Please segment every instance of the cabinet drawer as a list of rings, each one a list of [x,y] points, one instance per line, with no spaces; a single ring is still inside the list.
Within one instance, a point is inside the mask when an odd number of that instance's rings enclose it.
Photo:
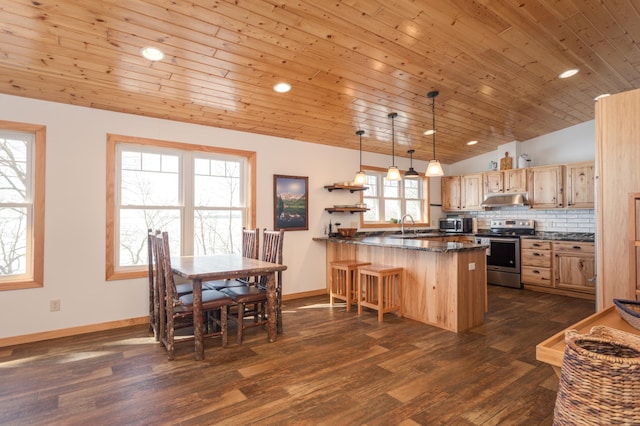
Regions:
[[[521,266],[521,281],[526,284],[526,283],[551,287],[554,285],[551,279],[551,272],[550,268],[542,268],[526,266]]]
[[[554,251],[559,252],[557,251],[576,253],[594,253],[594,244],[587,242],[576,242],[564,241],[562,242],[554,242],[553,247]]]
[[[546,240],[540,240],[523,238],[521,241],[521,248],[524,249],[551,250],[551,242]]]
[[[551,268],[551,250],[541,250],[523,249],[521,253],[521,264],[524,266],[531,266],[536,267]]]

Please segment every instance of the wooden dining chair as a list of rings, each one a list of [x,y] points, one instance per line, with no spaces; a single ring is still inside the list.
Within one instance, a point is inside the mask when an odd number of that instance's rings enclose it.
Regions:
[[[156,270],[154,260],[155,256],[154,251],[154,246],[156,238],[156,232],[151,229],[148,229],[147,247],[148,249],[148,276],[149,280],[148,284],[149,288],[149,331],[153,333],[156,341],[160,341],[160,324],[159,317],[160,313],[159,306],[160,302],[158,290],[158,277],[155,271]],[[162,282],[163,278],[159,281]]]
[[[243,227],[242,234],[242,256],[249,258],[258,259],[259,252],[260,228],[252,229],[248,229]],[[207,287],[205,288],[219,290],[229,287],[235,287],[248,285],[252,285],[255,283],[251,279],[251,277],[243,277],[232,280],[224,280],[208,281],[202,284]]]
[[[243,342],[244,330],[253,327],[266,325],[267,319],[265,312],[265,308],[267,301],[267,295],[266,288],[268,276],[259,276],[253,278],[256,285],[243,286],[237,287],[228,287],[220,291],[230,296],[237,304],[237,311],[235,316],[229,316],[237,325],[237,341],[240,345]],[[282,264],[282,247],[284,231],[267,231],[266,228],[263,232],[264,241],[263,246],[262,260],[269,262]],[[282,327],[281,314],[281,274],[277,272],[276,281],[277,304],[276,309],[276,322],[278,324],[278,332],[282,332]],[[252,322],[245,322],[245,318],[253,318]]]
[[[177,335],[176,330],[180,328],[179,321],[193,324],[193,293],[182,295],[178,294],[171,267],[168,233],[163,231],[160,237],[156,239],[156,253],[164,278],[165,317],[166,321],[164,332],[161,336],[161,340],[167,351],[169,360],[174,359],[174,353],[175,343],[186,341],[194,341],[193,333],[185,335]],[[220,336],[223,348],[227,343],[227,319],[228,307],[234,303],[230,297],[216,290],[202,290],[202,311],[205,316],[215,322],[218,327],[209,327],[205,330],[204,337]],[[219,327],[219,331],[214,329]]]

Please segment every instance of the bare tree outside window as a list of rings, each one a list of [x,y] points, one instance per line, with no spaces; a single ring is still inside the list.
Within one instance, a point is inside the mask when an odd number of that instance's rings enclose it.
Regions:
[[[0,137],[0,277],[24,274],[28,272],[27,256],[28,246],[28,227],[31,208],[29,188],[30,189],[29,161],[28,152],[31,141],[28,135],[24,139],[16,138]]]
[[[119,266],[144,265],[147,261],[147,229],[168,230],[173,257],[180,255],[184,236],[180,234],[183,229],[193,229],[193,235],[186,240],[193,243],[192,255],[206,255],[226,253],[239,253],[241,248],[241,232],[244,221],[243,183],[241,161],[200,157],[189,153],[182,153],[173,155],[156,152],[145,152],[127,149],[121,151],[119,231]],[[185,200],[192,200],[192,224],[185,223],[184,211],[189,211],[184,204]],[[182,189],[192,191],[192,197],[181,193]],[[191,162],[189,167],[182,166],[183,161]],[[193,175],[187,176],[185,170],[193,170]]]

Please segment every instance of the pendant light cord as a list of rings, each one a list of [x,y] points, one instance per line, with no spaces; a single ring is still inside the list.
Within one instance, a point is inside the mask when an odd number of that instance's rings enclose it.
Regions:
[[[392,120],[392,166],[395,167],[395,125],[394,127],[395,118],[397,115],[397,113],[393,112],[388,114],[388,115]]]
[[[433,143],[433,158],[435,161],[436,157],[435,142],[436,137],[435,132],[436,134],[435,119],[435,95],[432,99],[432,109],[433,137],[432,139]]]

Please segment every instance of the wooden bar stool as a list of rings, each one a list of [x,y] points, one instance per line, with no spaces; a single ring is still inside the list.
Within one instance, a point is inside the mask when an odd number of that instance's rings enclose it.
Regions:
[[[358,315],[362,315],[362,308],[367,307],[378,311],[378,321],[382,323],[384,313],[396,311],[398,316],[402,318],[402,307],[401,298],[404,272],[402,267],[395,267],[379,265],[367,265],[358,268]]]
[[[360,262],[356,260],[342,260],[331,262],[331,277],[330,300],[330,305],[333,306],[335,298],[346,301],[346,310],[349,311],[353,303],[357,303],[357,296],[358,292],[357,285],[358,282],[356,274],[359,266],[369,265],[371,262]]]

